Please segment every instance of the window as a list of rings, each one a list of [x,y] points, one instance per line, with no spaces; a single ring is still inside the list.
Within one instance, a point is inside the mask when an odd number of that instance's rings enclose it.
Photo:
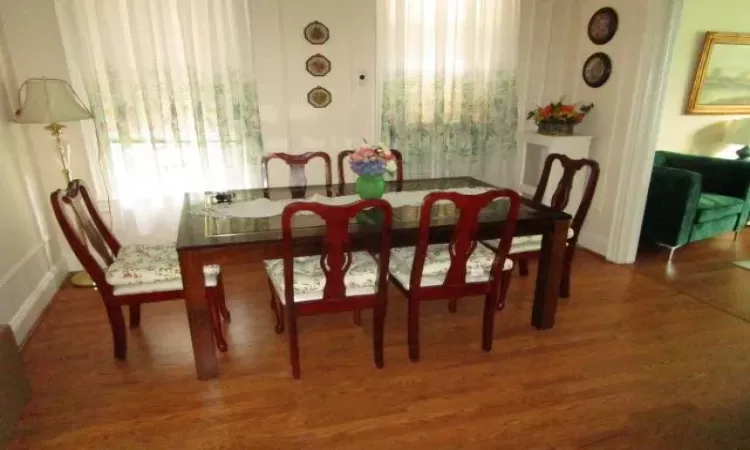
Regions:
[[[478,99],[489,97],[488,92],[496,87],[498,70],[515,70],[515,54],[517,42],[515,31],[517,5],[515,0],[388,0],[384,13],[387,18],[387,28],[381,31],[381,51],[389,83],[401,83],[400,87],[395,85],[390,87],[401,91],[409,121],[416,123],[430,123],[438,116],[449,122],[456,122],[471,109],[484,107]]]
[[[251,40],[248,16],[248,2],[241,0],[164,0],[157,2],[146,0],[61,0],[56,3],[72,65],[79,69],[94,113],[101,142],[109,158],[112,180],[119,197],[136,201],[144,196],[179,195],[186,191],[223,189],[245,187],[255,184],[259,159],[262,152],[257,100],[252,68]]]

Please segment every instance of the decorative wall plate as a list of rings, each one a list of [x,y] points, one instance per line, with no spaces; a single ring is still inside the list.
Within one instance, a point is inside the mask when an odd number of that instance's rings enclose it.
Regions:
[[[589,39],[594,43],[598,45],[602,45],[610,41],[616,33],[618,26],[618,16],[615,10],[610,7],[604,7],[595,12],[590,19],[587,29]]]
[[[597,88],[605,84],[608,80],[611,74],[612,68],[612,62],[610,58],[606,53],[598,52],[591,55],[584,64],[582,70],[582,76],[587,85],[593,88]]]
[[[314,21],[307,25],[304,29],[304,36],[306,40],[312,44],[316,45],[320,45],[325,43],[329,39],[330,35],[328,27],[321,23],[322,22]]]
[[[309,104],[316,108],[325,108],[330,104],[332,100],[332,96],[330,92],[326,89],[321,86],[317,86],[309,91],[307,95],[307,99]]]
[[[329,59],[321,54],[316,54],[307,59],[306,64],[306,68],[307,72],[314,76],[318,77],[327,75],[331,70],[331,63]]]

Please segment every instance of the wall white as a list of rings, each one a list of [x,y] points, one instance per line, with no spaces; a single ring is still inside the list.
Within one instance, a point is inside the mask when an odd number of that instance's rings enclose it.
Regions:
[[[342,150],[351,148],[361,143],[363,138],[372,143],[375,139],[375,0],[280,0],[273,2],[252,0],[252,31],[254,38],[254,64],[259,90],[260,113],[265,151],[299,153],[310,151],[325,151],[332,156],[334,175],[336,170],[335,156]],[[324,45],[312,45],[303,38],[303,28],[315,19],[330,28],[330,38]],[[332,71],[324,77],[314,77],[305,71],[305,61],[318,52],[331,59]],[[326,108],[314,108],[307,103],[307,92],[318,84],[332,92],[332,103]],[[272,186],[288,185],[288,170],[283,163],[276,161],[269,169]],[[323,170],[309,170],[307,180],[312,184],[323,183]],[[359,80],[360,73],[365,75],[364,82]]]
[[[23,342],[62,281],[65,274],[59,248],[54,240],[50,240],[46,198],[39,182],[42,176],[33,154],[34,147],[29,135],[21,126],[11,123],[13,111],[17,108],[17,84],[10,57],[4,27],[0,26],[0,207],[3,217],[0,221],[0,323],[10,323],[18,341]]]
[[[603,255],[608,255],[608,251],[620,237],[614,232],[618,213],[616,207],[628,193],[620,191],[621,182],[626,175],[621,169],[635,153],[639,115],[644,111],[642,94],[650,68],[646,63],[656,49],[654,45],[665,33],[661,19],[666,16],[669,2],[664,0],[532,0],[522,2],[521,104],[526,110],[563,97],[567,101],[593,102],[596,108],[577,128],[576,133],[593,136],[590,155],[600,163],[601,174],[597,192],[580,240],[581,245]],[[586,30],[589,19],[596,10],[609,5],[618,11],[619,29],[613,39],[605,45],[597,46],[588,39]],[[613,60],[613,72],[608,82],[598,89],[588,88],[581,76],[582,65],[589,55],[599,51],[606,52]],[[643,185],[631,195],[643,195],[647,185]],[[533,128],[533,123],[529,122],[525,126]]]
[[[737,157],[732,153],[738,146],[724,143],[726,126],[733,119],[744,118],[748,116],[716,115],[689,115],[685,113],[688,99],[702,48],[704,36],[707,31],[734,32],[750,33],[750,24],[747,19],[750,15],[750,3],[746,0],[722,0],[720,4],[713,0],[684,0],[673,56],[668,78],[665,101],[661,117],[658,144],[659,149],[698,154],[721,156],[725,155],[732,159]]]
[[[7,54],[10,61],[9,68],[13,76],[12,86],[9,87],[14,103],[18,103],[17,92],[24,80],[35,77],[60,78],[70,81],[70,74],[67,64],[59,27],[55,13],[54,0],[30,0],[21,2],[13,0],[0,0],[0,22],[4,28]],[[59,188],[64,187],[66,183],[57,160],[54,140],[50,134],[43,129],[44,125],[13,125],[26,133],[30,140],[27,152],[33,159],[38,171],[39,190],[44,196],[42,211],[46,219],[50,223],[49,232],[64,260],[65,267],[70,271],[81,269],[80,264],[70,250],[53,218],[47,198],[48,194]],[[84,144],[81,125],[77,123],[68,123],[65,133],[66,139],[71,148],[71,171],[73,176],[91,183],[91,168],[96,166],[88,154]]]

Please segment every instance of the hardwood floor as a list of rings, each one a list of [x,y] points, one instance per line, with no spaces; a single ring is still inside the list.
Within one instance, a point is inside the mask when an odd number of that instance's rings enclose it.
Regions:
[[[81,448],[372,449],[717,449],[750,449],[750,293],[750,272],[730,265],[733,260],[750,258],[750,233],[745,233],[735,245],[731,235],[679,249],[672,265],[666,266],[666,252],[644,250],[635,266],[616,266],[586,252],[578,252],[570,300],[562,300],[555,329],[539,333],[529,325],[533,277],[513,277],[506,310],[498,314],[493,352],[485,354],[480,348],[482,298],[461,299],[457,315],[448,313],[447,302],[427,302],[422,307],[422,360],[413,364],[407,359],[405,300],[392,288],[386,326],[385,368],[377,371],[372,362],[370,313],[364,313],[365,327],[355,327],[350,314],[300,319],[302,380],[291,379],[285,335],[276,336],[263,273],[257,263],[227,266],[227,297],[234,318],[227,331],[231,351],[220,357],[221,379],[203,383],[195,378],[185,312],[182,302],[144,305],[141,329],[129,333],[129,361],[118,365],[112,357],[110,334],[99,298],[92,290],[62,288],[22,353],[33,385],[33,402],[26,410],[11,448]]]

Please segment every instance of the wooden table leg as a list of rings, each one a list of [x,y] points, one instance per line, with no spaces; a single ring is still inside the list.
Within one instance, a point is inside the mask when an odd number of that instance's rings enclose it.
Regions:
[[[219,377],[218,363],[211,319],[211,314],[205,290],[205,280],[203,272],[203,265],[199,253],[185,250],[179,252],[179,257],[182,276],[186,307],[198,380],[207,380]]]
[[[569,220],[556,220],[551,231],[544,234],[541,251],[538,263],[538,271],[532,313],[532,325],[538,329],[551,329],[554,324],[559,295],[559,289],[563,265]]]

